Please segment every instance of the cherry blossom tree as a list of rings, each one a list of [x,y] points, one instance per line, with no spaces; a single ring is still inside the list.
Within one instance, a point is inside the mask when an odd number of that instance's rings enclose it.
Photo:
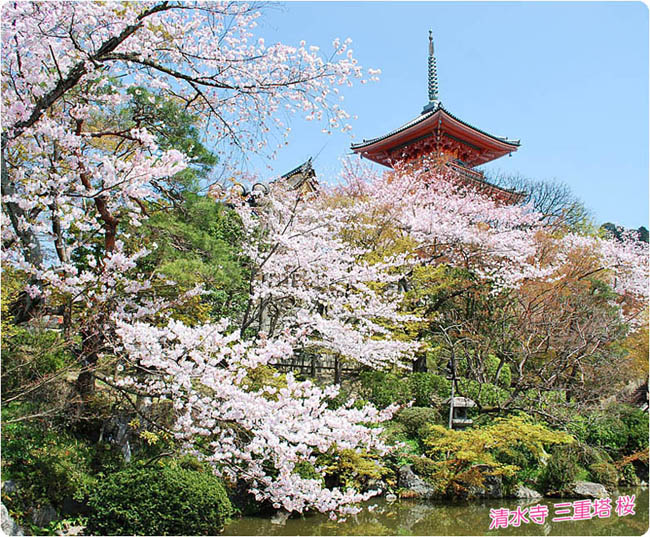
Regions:
[[[121,112],[131,101],[132,93],[142,86],[156,98],[168,99],[198,117],[223,163],[234,162],[228,155],[262,151],[272,130],[288,133],[286,117],[296,114],[327,122],[330,128],[344,128],[348,116],[339,103],[338,88],[364,76],[347,43],[335,39],[331,56],[322,56],[316,47],[267,44],[253,35],[260,13],[258,6],[234,2],[63,3],[15,2],[3,6],[3,90],[2,173],[3,219],[3,258],[31,277],[20,319],[26,319],[38,301],[54,292],[69,316],[84,303],[82,354],[91,375],[79,386],[84,391],[92,387],[92,369],[103,342],[102,332],[115,305],[106,302],[104,293],[91,289],[95,281],[108,282],[122,278],[121,271],[144,253],[124,250],[123,224],[138,225],[153,202],[164,200],[169,180],[187,165],[187,157],[175,148],[162,150],[145,123],[136,118],[124,122]],[[89,259],[82,269],[71,258],[92,243],[101,250],[95,265]],[[134,304],[117,306],[117,311],[142,310],[133,292],[121,296]]]
[[[247,238],[245,251],[251,270],[249,306],[240,319],[189,327],[169,317],[174,306],[203,292],[199,287],[169,300],[154,291],[175,283],[140,269],[139,262],[149,252],[137,244],[137,230],[154,206],[168,202],[171,182],[188,164],[188,155],[172,147],[162,148],[144,118],[122,114],[140,89],[198,116],[223,165],[235,165],[232,150],[244,154],[265,150],[270,131],[287,132],[287,117],[297,113],[347,131],[347,114],[339,105],[338,88],[364,76],[346,42],[334,41],[332,56],[323,57],[315,47],[268,44],[253,36],[260,9],[240,2],[157,2],[139,3],[15,2],[3,5],[3,80],[2,183],[3,261],[28,276],[22,317],[28,317],[39,300],[63,313],[80,335],[78,392],[90,398],[98,377],[148,420],[133,399],[142,396],[169,407],[169,427],[150,418],[149,426],[164,428],[188,451],[207,461],[226,479],[245,481],[256,498],[293,512],[315,509],[335,515],[355,512],[357,503],[374,493],[325,487],[321,480],[303,476],[304,465],[323,475],[322,456],[346,449],[382,455],[386,450],[376,426],[393,413],[350,403],[330,409],[337,387],[323,389],[288,375],[257,387],[251,380],[256,371],[307,348],[375,368],[398,367],[413,357],[420,344],[403,337],[402,326],[420,318],[404,309],[401,290],[408,289],[414,268],[447,265],[485,283],[489,293],[515,293],[535,287],[546,297],[568,281],[567,260],[582,256],[590,261],[569,278],[580,281],[597,272],[613,289],[612,308],[627,319],[634,316],[647,295],[647,250],[632,242],[617,243],[576,234],[552,235],[532,208],[506,206],[462,186],[434,165],[398,166],[392,173],[376,178],[365,171],[345,170],[346,184],[310,197],[275,183],[266,197],[235,203]],[[113,368],[97,369],[102,360]]]
[[[277,508],[299,512],[314,508],[335,516],[358,512],[356,505],[380,491],[359,492],[352,489],[326,488],[320,480],[301,476],[299,469],[306,464],[321,475],[325,470],[319,462],[322,455],[348,449],[384,454],[388,449],[380,439],[381,428],[367,426],[390,418],[395,409],[389,408],[380,412],[370,405],[355,409],[353,400],[336,409],[329,409],[326,404],[339,392],[337,385],[322,389],[309,382],[297,382],[290,373],[275,385],[251,386],[250,373],[256,369],[291,354],[296,340],[290,337],[268,338],[264,335],[255,340],[242,340],[238,330],[228,331],[226,322],[193,328],[171,321],[164,329],[145,324],[120,323],[117,331],[126,373],[116,381],[121,388],[171,401],[176,418],[171,431],[188,452],[212,463],[219,474],[234,482],[243,478],[258,501],[268,500]]]
[[[547,224],[532,207],[507,206],[469,189],[431,163],[401,166],[382,179],[364,180],[367,172],[349,167],[345,192],[363,205],[362,213],[379,223],[376,234],[366,233],[360,239],[388,249],[397,239],[412,246],[414,270],[403,289],[411,289],[412,307],[426,320],[420,340],[431,339],[449,355],[463,360],[464,375],[481,383],[497,381],[486,376],[489,355],[499,358],[496,377],[505,365],[511,366],[513,387],[504,407],[529,409],[548,395],[557,398],[558,391],[566,393],[569,402],[593,403],[603,376],[611,381],[606,389],[614,389],[616,373],[624,371],[625,355],[616,352],[612,344],[637,328],[648,294],[648,245],[631,235],[620,241],[564,230]]]
[[[115,113],[129,101],[129,88],[142,86],[178,103],[202,119],[214,143],[223,153],[230,145],[245,153],[262,149],[270,130],[285,127],[278,110],[286,114],[301,113],[339,126],[347,116],[338,103],[336,86],[345,86],[363,74],[346,43],[335,41],[331,58],[321,58],[316,47],[268,45],[252,36],[260,9],[243,3],[162,2],[140,3],[11,3],[3,7],[3,82],[4,116],[2,140],[4,210],[27,263],[35,267],[43,264],[42,234],[47,234],[54,241],[59,262],[64,266],[69,262],[70,223],[84,233],[104,232],[106,253],[115,250],[118,223],[123,219],[138,220],[143,214],[143,202],[160,195],[160,182],[183,168],[185,157],[176,150],[161,151],[146,128],[138,124],[120,125]]]
[[[210,461],[224,477],[245,479],[257,497],[294,511],[354,512],[354,504],[370,496],[351,490],[326,489],[318,480],[302,478],[296,470],[298,463],[318,465],[316,455],[339,449],[385,451],[377,429],[365,426],[389,418],[392,411],[380,413],[371,407],[327,409],[336,389],[323,390],[288,376],[283,388],[254,390],[245,383],[248,370],[292,353],[296,338],[322,331],[321,345],[335,345],[335,334],[346,330],[342,316],[326,320],[311,316],[307,329],[298,326],[308,312],[298,310],[285,333],[245,338],[224,323],[190,328],[167,318],[175,305],[203,291],[197,289],[171,300],[158,297],[153,288],[175,285],[152,273],[143,273],[137,266],[148,250],[128,248],[138,240],[124,229],[136,229],[156,203],[164,203],[170,181],[189,164],[187,156],[175,148],[162,149],[145,121],[122,113],[142,87],[155,99],[168,99],[198,118],[224,164],[234,149],[242,154],[264,150],[270,131],[288,132],[286,117],[297,113],[347,131],[347,113],[340,107],[338,89],[364,76],[347,43],[335,39],[330,57],[323,57],[315,47],[269,44],[254,37],[258,7],[236,2],[161,2],[137,3],[17,2],[3,6],[3,105],[5,111],[2,136],[3,260],[29,276],[23,319],[39,301],[64,312],[81,336],[78,389],[85,399],[92,396],[98,377],[146,420],[147,416],[131,400],[141,395],[160,404],[171,399],[174,436],[186,449]],[[331,233],[315,234],[316,244],[334,248],[342,276],[357,287],[350,290],[349,306],[374,308],[355,322],[363,329],[362,341],[351,341],[352,328],[347,328],[346,353],[360,355],[380,328],[371,321],[385,307],[365,285],[381,269],[369,266],[358,269]],[[392,352],[391,360],[406,349],[388,342],[368,360],[385,364],[384,352]],[[315,222],[313,213],[301,220],[303,226]],[[330,297],[342,295],[342,283]],[[265,300],[264,289],[253,298]],[[387,308],[385,316],[394,315],[394,308]],[[318,282],[322,294],[327,281]],[[150,420],[150,427],[165,427]]]
[[[242,331],[254,326],[272,337],[286,330],[299,337],[304,348],[315,348],[372,368],[399,366],[417,347],[417,343],[401,341],[391,333],[390,325],[398,326],[412,317],[399,312],[401,300],[395,284],[409,267],[406,256],[402,255],[371,259],[373,252],[370,248],[352,245],[346,238],[352,228],[369,234],[374,223],[363,223],[363,207],[356,204],[338,204],[333,193],[323,189],[317,194],[304,194],[280,184],[274,184],[270,193],[252,207],[244,203],[238,209],[248,233],[246,251],[251,262],[251,294],[248,308],[242,320]]]

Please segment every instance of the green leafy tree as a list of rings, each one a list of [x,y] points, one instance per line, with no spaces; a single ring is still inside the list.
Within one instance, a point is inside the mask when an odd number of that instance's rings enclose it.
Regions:
[[[185,292],[200,284],[204,286],[206,293],[190,302],[181,310],[177,310],[174,315],[188,324],[193,325],[208,318],[233,317],[243,309],[247,296],[247,272],[245,261],[240,252],[242,237],[241,229],[237,215],[231,209],[208,198],[186,190],[182,195],[182,203],[170,210],[157,212],[149,218],[138,235],[138,240],[148,244],[156,244],[157,248],[143,260],[143,269],[147,272],[157,271],[175,282],[175,289],[168,289],[166,293]],[[157,290],[159,295],[166,290]]]

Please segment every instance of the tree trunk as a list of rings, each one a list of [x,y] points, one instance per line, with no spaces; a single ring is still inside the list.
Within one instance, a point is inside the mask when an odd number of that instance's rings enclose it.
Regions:
[[[101,337],[97,331],[92,328],[86,328],[81,331],[82,341],[81,355],[83,368],[76,381],[76,389],[84,402],[91,398],[95,393],[96,389],[95,382],[95,370],[97,365],[98,359],[99,348]]]
[[[420,356],[413,362],[412,369],[414,373],[419,372],[423,372],[423,373],[428,371],[427,364],[427,359],[426,354]]]
[[[336,384],[340,384],[341,382],[341,367],[340,362],[338,357],[335,357],[334,366],[334,383]]]

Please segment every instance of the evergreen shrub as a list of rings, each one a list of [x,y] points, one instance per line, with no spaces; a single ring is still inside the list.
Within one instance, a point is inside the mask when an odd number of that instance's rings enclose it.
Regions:
[[[637,408],[622,404],[613,404],[604,411],[593,415],[587,431],[586,442],[604,449],[616,458],[632,454],[648,447],[648,414]]]
[[[74,359],[62,335],[57,330],[48,330],[38,327],[30,329],[15,326],[11,336],[3,341],[2,357],[3,361],[2,390],[3,396],[11,395],[15,391],[26,389],[30,383],[38,381],[72,363]],[[4,374],[10,370],[11,374]]]
[[[459,393],[475,401],[483,407],[490,407],[497,406],[504,403],[509,397],[509,391],[490,383],[480,383],[471,379],[461,378],[458,382]]]
[[[414,399],[414,405],[418,407],[437,406],[450,396],[451,388],[451,382],[444,377],[433,373],[423,373],[419,372],[409,375],[408,380],[409,389]]]
[[[39,426],[38,424],[25,421],[7,424],[3,429],[2,459],[3,479],[12,479],[20,483],[21,492],[18,498],[24,506],[49,504],[58,509],[62,508],[66,500],[72,499],[82,503],[94,488],[97,480],[96,476],[111,470],[119,465],[121,458],[111,447],[105,444],[90,444],[66,432]],[[3,413],[6,417],[11,409],[3,409]],[[20,510],[21,506],[12,504],[13,509]]]
[[[613,453],[618,453],[626,446],[628,438],[628,430],[623,421],[617,416],[601,416],[591,423],[588,431],[586,440],[588,444],[601,447]]]
[[[138,468],[131,467],[115,473],[99,483],[96,490],[90,497],[89,504],[91,508],[88,523],[88,531],[93,534],[114,535],[214,535],[219,533],[233,512],[232,505],[220,480],[211,473],[185,469],[178,466],[159,466]]]
[[[627,431],[627,436],[625,445],[623,449],[623,454],[628,455],[648,448],[649,444],[649,418],[648,413],[638,408],[628,406],[624,406],[621,413],[621,421],[625,424]]]
[[[640,481],[637,475],[633,464],[629,463],[622,466],[621,471],[621,476],[620,481],[623,486],[639,486]]]
[[[430,424],[431,425],[435,424],[440,418],[439,413],[434,409],[427,407],[409,407],[401,410],[397,415],[395,419],[405,427],[409,435],[415,437],[422,437],[426,435],[426,431],[423,430],[423,427]]]
[[[367,371],[360,374],[360,391],[362,397],[379,408],[384,408],[394,403],[403,404],[409,402],[412,398],[412,393],[410,389],[409,384],[395,374],[378,371]]]

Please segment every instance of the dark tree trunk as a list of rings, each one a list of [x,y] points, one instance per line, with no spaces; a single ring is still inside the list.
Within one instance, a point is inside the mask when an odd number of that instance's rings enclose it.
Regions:
[[[341,367],[340,362],[338,357],[335,358],[334,367],[334,383],[336,384],[340,384],[341,382]]]
[[[427,366],[427,362],[426,355],[420,355],[413,363],[413,372],[426,372],[428,371]]]
[[[97,366],[101,335],[91,327],[88,329],[83,329],[82,334],[81,363],[83,368],[76,381],[76,388],[83,401],[86,401],[94,395],[96,390],[95,381],[95,370]]]

